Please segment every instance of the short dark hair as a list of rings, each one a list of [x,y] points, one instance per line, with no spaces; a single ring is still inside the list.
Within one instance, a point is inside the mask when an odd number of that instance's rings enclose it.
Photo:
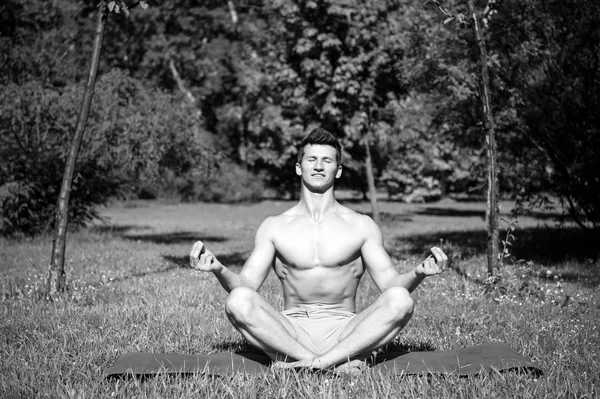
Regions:
[[[324,129],[319,127],[312,130],[303,140],[298,147],[297,158],[297,162],[300,163],[301,162],[307,145],[328,145],[334,147],[336,151],[336,163],[341,164],[342,157],[341,154],[341,145],[338,139],[332,134],[328,131]]]

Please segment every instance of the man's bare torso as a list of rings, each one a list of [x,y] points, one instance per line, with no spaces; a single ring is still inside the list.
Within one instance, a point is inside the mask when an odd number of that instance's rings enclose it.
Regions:
[[[366,217],[336,203],[333,210],[315,220],[296,207],[274,218],[271,232],[276,254],[274,269],[282,284],[284,297],[284,305],[286,309],[306,305],[324,304],[335,305],[344,310],[355,312],[355,296],[360,279],[364,272],[361,256],[361,248],[366,238],[360,228],[361,218]]]

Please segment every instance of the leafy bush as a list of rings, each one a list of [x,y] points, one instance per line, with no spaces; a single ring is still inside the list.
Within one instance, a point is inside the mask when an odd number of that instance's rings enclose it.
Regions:
[[[265,185],[261,176],[256,175],[247,170],[243,167],[233,163],[225,162],[215,171],[210,179],[199,182],[190,182],[187,192],[184,192],[185,199],[209,202],[220,202],[231,203],[257,201],[261,199],[265,193]]]
[[[559,197],[569,216],[581,226],[600,230],[600,116],[600,60],[598,48],[600,6],[596,0],[577,0],[569,3],[569,7],[565,8],[559,3],[553,3],[547,7],[533,1],[509,1],[503,7],[506,17],[493,26],[497,42],[510,44],[516,51],[500,59],[502,85],[518,87],[518,91],[511,96],[516,108],[515,114],[522,123],[523,136],[527,148],[514,139],[512,150],[520,158],[526,153],[528,163],[537,158],[543,161],[534,163],[521,178],[523,188],[530,197],[539,189],[552,193]],[[528,28],[528,35],[522,35],[514,29],[515,21]]]
[[[442,193],[440,187],[440,181],[430,176],[424,176],[422,172],[423,167],[422,158],[415,154],[411,155],[403,158],[402,163],[395,159],[391,161],[381,177],[381,181],[385,184],[390,198],[397,199],[407,202],[428,202],[439,199]]]
[[[72,224],[81,225],[96,217],[95,207],[126,190],[135,191],[137,187],[156,180],[168,170],[182,176],[201,175],[208,167],[212,155],[201,145],[201,132],[193,113],[174,96],[144,87],[139,81],[115,69],[99,78],[77,164],[73,188],[70,201],[69,219]],[[0,173],[2,227],[1,232],[6,235],[21,234],[32,235],[51,228],[71,133],[81,98],[82,87],[73,85],[61,89],[44,87],[38,82],[32,81],[23,85],[7,84],[0,96]]]
[[[378,124],[375,129],[380,157],[386,161],[379,167],[382,171],[380,181],[387,189],[389,197],[407,202],[429,202],[438,200],[444,195],[482,190],[485,182],[481,183],[481,174],[473,173],[474,166],[481,162],[478,151],[454,143],[454,135],[449,132],[452,126],[445,124],[439,125],[434,119],[438,111],[435,105],[435,100],[431,96],[421,95],[415,94],[405,98],[394,99],[388,103],[386,113],[391,115],[389,128],[384,124]]]
[[[2,217],[1,233],[11,235],[18,233],[32,235],[45,231],[51,227],[65,160],[65,145],[68,141],[69,126],[72,126],[76,104],[68,93],[62,94],[54,89],[45,88],[35,82],[29,82],[21,86],[10,84],[4,87],[0,99],[4,105],[0,110],[0,184],[1,188],[0,201]],[[79,163],[72,191],[73,205],[70,209],[70,217],[74,224],[82,224],[97,216],[93,210],[93,206],[104,202],[106,198],[116,193],[118,181],[109,181],[106,168],[97,164],[88,158],[83,157]]]

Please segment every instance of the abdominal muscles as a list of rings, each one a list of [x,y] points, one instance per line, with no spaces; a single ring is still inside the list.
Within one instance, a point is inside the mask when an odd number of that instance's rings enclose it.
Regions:
[[[275,270],[282,283],[285,305],[285,309],[306,305],[338,305],[340,309],[355,312],[354,302],[359,281],[364,271],[360,258],[348,264],[340,266],[315,266],[308,268],[300,268],[283,264],[278,260],[275,266]]]

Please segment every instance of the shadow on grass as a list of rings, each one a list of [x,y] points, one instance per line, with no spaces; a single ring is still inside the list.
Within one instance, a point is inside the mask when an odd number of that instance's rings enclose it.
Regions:
[[[511,252],[519,259],[530,260],[548,265],[552,265],[567,260],[576,260],[580,262],[600,259],[600,248],[597,244],[600,238],[597,234],[591,233],[587,234],[581,230],[574,228],[570,229],[552,228],[525,228],[516,230],[514,234],[516,238],[513,244]],[[443,232],[394,237],[390,242],[390,253],[394,255],[400,255],[405,252],[414,255],[428,255],[430,248],[435,245],[450,248],[454,252],[459,252],[464,256],[475,256],[485,254],[486,248],[487,233],[482,230]],[[501,231],[501,239],[506,232]]]
[[[431,216],[461,217],[479,217],[485,220],[485,210],[475,210],[459,209],[448,207],[427,207],[423,209],[415,212],[415,213],[420,215]]]
[[[367,199],[365,199],[361,197],[355,197],[351,198],[336,198],[339,203],[342,204],[358,204],[367,203],[370,201]]]
[[[376,356],[384,356],[385,354],[398,355],[402,353],[415,352],[424,352],[435,351],[438,349],[430,342],[401,342],[396,340],[393,342],[388,344],[381,348],[380,352]],[[242,340],[232,340],[215,343],[211,346],[211,349],[217,352],[239,352],[260,354],[264,353],[262,351],[245,340],[241,339]]]
[[[511,252],[515,258],[534,262],[545,267],[560,266],[563,262],[573,261],[590,267],[581,268],[581,273],[574,270],[568,270],[561,274],[564,280],[571,280],[590,279],[593,285],[598,285],[600,281],[600,270],[595,262],[600,258],[599,233],[588,233],[576,228],[543,228],[537,227],[518,229],[514,232],[516,238],[511,248]],[[466,231],[444,232],[403,236],[399,235],[389,241],[390,255],[400,258],[409,254],[424,257],[428,256],[432,246],[440,246],[446,251],[450,258],[480,256],[486,254],[486,247],[487,233],[482,230],[477,231]],[[506,232],[502,231],[500,235],[502,239]]]
[[[189,243],[190,247],[195,241],[200,240],[208,242],[224,242],[228,240],[228,237],[218,236],[206,236],[199,232],[195,232],[181,231],[182,232],[177,232],[156,234],[126,235],[121,236],[125,239],[135,241],[149,242],[157,244],[178,244]]]
[[[427,216],[452,217],[478,217],[485,221],[485,210],[461,209],[450,207],[425,207],[424,209],[416,211],[415,214]],[[521,216],[531,217],[540,220],[552,220],[557,221],[561,220],[563,216],[559,213],[553,212],[529,212]]]
[[[126,233],[131,230],[149,230],[153,229],[149,226],[131,225],[113,225],[108,224],[104,225],[97,225],[91,226],[87,229],[93,233],[105,234],[122,235]]]
[[[223,352],[246,353],[260,355],[265,355],[263,351],[244,340],[239,340],[235,341],[231,340],[229,341],[219,342],[212,345],[210,349],[219,352]]]
[[[372,366],[394,359],[410,352],[425,352],[436,351],[437,349],[431,342],[408,343],[394,342],[386,346],[378,353],[369,360],[369,364]]]
[[[381,212],[380,215],[382,222],[387,223],[412,221],[411,215],[439,217],[454,217],[461,218],[476,217],[485,220],[485,209],[461,209],[450,206],[446,207],[426,206],[407,213],[399,213]],[[560,221],[563,217],[560,213],[540,212],[530,212],[522,216],[531,217],[540,220],[549,220]],[[372,212],[366,212],[362,214],[372,217]]]
[[[151,226],[127,225],[99,225],[88,228],[90,232],[102,234],[109,234],[120,237],[126,240],[145,242],[149,242],[159,244],[178,244],[189,243],[190,247],[195,241],[200,240],[210,242],[223,242],[228,241],[228,238],[223,236],[208,236],[201,232],[191,231],[182,231],[166,233],[148,234],[126,234],[132,230],[138,231],[143,230],[152,230]]]
[[[380,219],[383,224],[390,224],[402,222],[410,222],[414,219],[408,214],[404,213],[400,213],[380,212]],[[360,213],[373,218],[372,212],[360,212]]]

